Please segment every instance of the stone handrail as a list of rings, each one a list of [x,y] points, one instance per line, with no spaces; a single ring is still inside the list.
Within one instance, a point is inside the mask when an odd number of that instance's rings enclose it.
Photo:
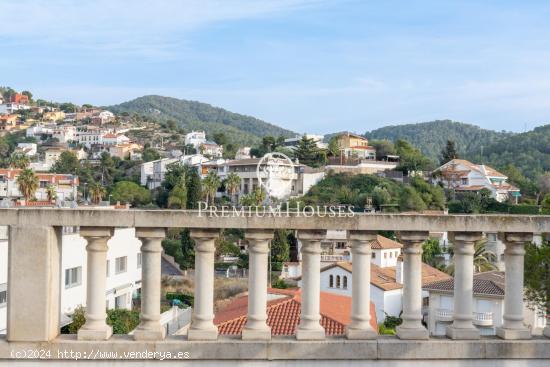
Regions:
[[[353,261],[353,273],[351,323],[347,326],[346,338],[350,340],[378,339],[377,332],[370,327],[370,284],[371,244],[379,230],[395,230],[403,247],[403,323],[397,328],[397,337],[402,340],[420,340],[430,338],[422,323],[422,301],[421,266],[422,244],[431,232],[448,231],[455,247],[455,270],[453,323],[446,331],[450,339],[479,339],[479,332],[473,325],[474,314],[472,308],[473,245],[482,237],[482,232],[499,232],[506,246],[506,283],[503,325],[496,331],[501,339],[527,339],[532,336],[523,323],[523,267],[524,245],[532,241],[532,233],[550,232],[550,216],[394,214],[351,214],[339,216],[312,216],[295,213],[264,214],[260,216],[239,212],[239,216],[221,211],[149,210],[62,209],[12,208],[0,210],[0,225],[10,225],[10,240],[8,286],[8,342],[48,342],[59,338],[60,259],[59,241],[63,226],[78,226],[82,237],[87,240],[87,322],[78,332],[78,341],[107,341],[113,332],[105,322],[105,275],[107,243],[115,227],[136,227],[136,236],[142,241],[142,307],[141,322],[132,337],[137,342],[157,342],[166,339],[165,331],[160,322],[160,274],[161,242],[168,228],[190,227],[195,244],[195,300],[192,321],[185,341],[218,340],[218,331],[213,322],[214,244],[222,228],[245,228],[245,237],[249,243],[249,289],[247,322],[243,329],[242,339],[253,341],[271,340],[271,332],[267,323],[267,285],[269,244],[274,230],[280,228],[295,229],[302,244],[302,299],[300,320],[295,339],[308,341],[325,340],[325,332],[320,323],[319,305],[321,245],[329,229],[345,229]],[[29,294],[41,302],[27,302]]]

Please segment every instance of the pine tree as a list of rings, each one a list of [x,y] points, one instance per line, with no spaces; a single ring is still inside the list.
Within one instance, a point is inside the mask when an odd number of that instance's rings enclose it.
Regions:
[[[322,154],[321,150],[317,146],[316,142],[312,139],[308,138],[304,135],[297,145],[295,152],[295,157],[299,159],[299,163],[314,167],[318,166],[326,162],[326,154]]]
[[[447,140],[446,146],[445,147],[441,152],[441,162],[440,160],[441,165],[442,165],[454,159],[460,158],[459,157],[456,149],[456,145],[455,142],[451,140]]]

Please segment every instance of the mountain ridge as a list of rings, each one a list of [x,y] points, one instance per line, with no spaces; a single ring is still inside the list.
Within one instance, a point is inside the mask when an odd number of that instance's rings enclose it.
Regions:
[[[188,130],[205,130],[210,137],[214,134],[222,132],[232,141],[245,145],[252,145],[258,143],[262,137],[270,135],[276,137],[281,136],[290,137],[296,134],[292,131],[254,117],[233,112],[207,103],[157,95],[147,95],[115,105],[104,107],[109,111],[119,114],[124,112],[141,114],[162,121],[175,120],[181,128]]]

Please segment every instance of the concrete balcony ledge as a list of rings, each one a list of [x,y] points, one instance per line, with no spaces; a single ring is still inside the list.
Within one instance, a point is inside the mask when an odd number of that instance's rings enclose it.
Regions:
[[[8,342],[4,339],[0,339],[0,361],[23,359],[16,357],[18,352],[25,353],[32,351],[49,351],[53,360],[67,359],[74,360],[77,353],[81,359],[125,360],[158,359],[170,352],[173,357],[180,353],[180,360],[218,360],[222,361],[251,360],[263,361],[282,360],[306,361],[325,360],[403,360],[410,361],[445,360],[542,360],[546,365],[550,365],[550,338],[538,338],[522,341],[509,341],[493,338],[485,338],[474,341],[455,341],[447,339],[433,339],[422,341],[400,340],[394,337],[380,337],[376,340],[354,341],[337,338],[320,341],[297,341],[293,338],[275,338],[271,341],[243,341],[238,338],[221,338],[217,341],[188,341],[183,337],[170,337],[165,340],[156,342],[143,342],[135,341],[129,336],[113,336],[109,341],[77,341],[74,335],[64,335],[51,342]],[[138,353],[149,352],[149,357],[140,357]],[[158,353],[155,358],[151,353]],[[72,358],[67,354],[72,352]]]

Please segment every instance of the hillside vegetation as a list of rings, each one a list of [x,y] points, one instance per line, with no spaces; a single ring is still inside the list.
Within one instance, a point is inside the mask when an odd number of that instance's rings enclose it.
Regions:
[[[210,138],[217,133],[223,133],[231,142],[243,145],[251,145],[256,144],[265,136],[294,136],[293,132],[253,117],[235,113],[204,103],[154,95],[149,95],[116,105],[105,107],[115,114],[127,113],[144,115],[160,121],[174,120],[183,128],[188,131],[195,130],[205,130]]]
[[[436,162],[439,162],[441,150],[445,147],[447,140],[451,140],[455,142],[460,156],[478,154],[478,159],[482,145],[485,147],[504,139],[513,135],[512,133],[494,131],[483,129],[477,126],[448,120],[438,120],[436,121],[412,124],[386,126],[366,133],[367,138],[375,140],[386,139],[393,141],[404,139],[408,141],[418,148],[427,156]]]

